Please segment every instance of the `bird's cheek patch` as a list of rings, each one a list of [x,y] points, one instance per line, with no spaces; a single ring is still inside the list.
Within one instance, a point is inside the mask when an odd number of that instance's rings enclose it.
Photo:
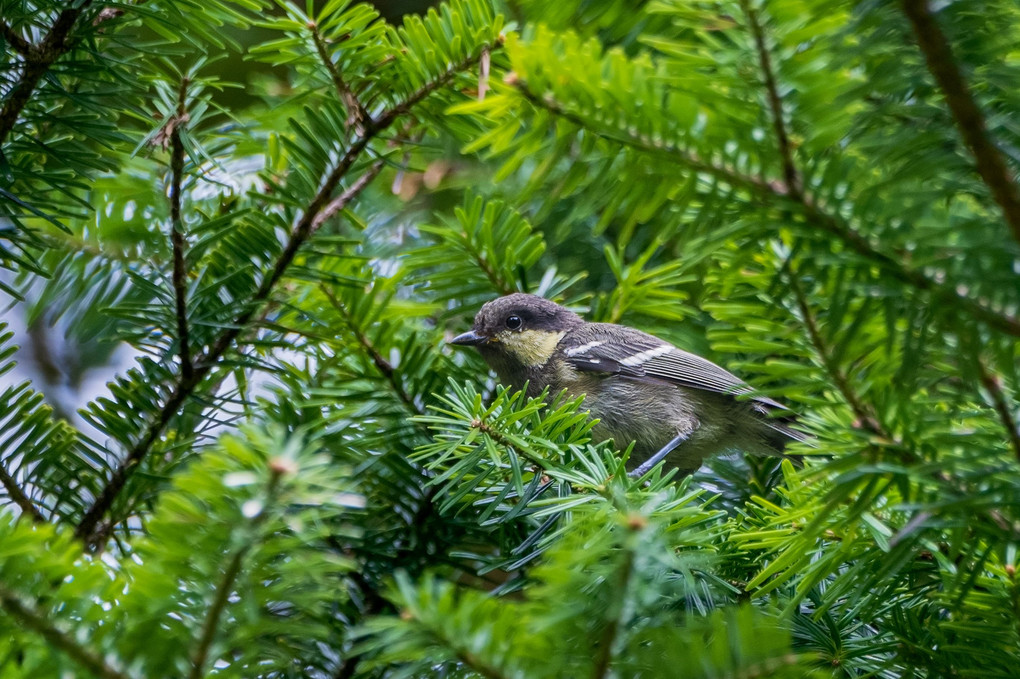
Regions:
[[[529,367],[535,367],[543,365],[549,360],[565,333],[536,330],[525,330],[521,332],[508,332],[499,334],[499,340],[506,350],[512,352],[521,363]]]

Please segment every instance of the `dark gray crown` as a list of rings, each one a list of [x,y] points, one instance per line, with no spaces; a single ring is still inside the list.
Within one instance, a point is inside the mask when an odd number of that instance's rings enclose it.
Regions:
[[[573,312],[553,302],[538,296],[524,293],[515,293],[490,301],[484,305],[475,317],[474,330],[490,336],[506,328],[506,320],[515,315],[523,320],[523,329],[551,331],[555,332],[572,329],[584,323],[583,319]]]

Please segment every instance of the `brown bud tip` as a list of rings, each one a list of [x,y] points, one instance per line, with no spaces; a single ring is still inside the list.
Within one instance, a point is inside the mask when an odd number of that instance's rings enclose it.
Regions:
[[[306,25],[308,29],[309,29],[313,30],[317,28],[317,23],[313,20],[309,20]]]
[[[520,80],[519,76],[515,72],[510,71],[505,74],[503,78],[503,82],[509,85],[516,85]]]
[[[269,461],[269,470],[275,475],[280,476],[294,474],[298,471],[298,466],[291,460],[280,458],[274,458]]]
[[[482,424],[481,420],[477,419],[473,419],[470,424],[470,427],[476,429],[481,428]]]
[[[630,530],[637,531],[644,529],[648,525],[648,521],[645,516],[638,514],[629,514],[626,519],[626,525]]]
[[[402,609],[399,615],[400,619],[406,622],[412,621],[414,618],[413,614],[407,609]]]
[[[1005,571],[1008,577],[1014,578],[1016,572],[1016,568],[1013,564],[1009,564],[1005,566]]]

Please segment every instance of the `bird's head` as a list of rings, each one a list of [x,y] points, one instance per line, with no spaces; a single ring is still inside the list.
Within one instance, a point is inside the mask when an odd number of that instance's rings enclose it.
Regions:
[[[558,343],[565,333],[583,324],[583,319],[573,312],[546,299],[531,294],[515,293],[491,301],[483,305],[475,317],[472,329],[450,340],[451,344],[465,346],[477,346],[485,360],[499,373],[504,365],[532,368],[544,365],[553,354]]]

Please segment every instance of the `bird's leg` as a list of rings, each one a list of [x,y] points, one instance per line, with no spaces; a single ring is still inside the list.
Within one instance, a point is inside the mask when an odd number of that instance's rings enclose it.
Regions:
[[[657,452],[634,470],[628,473],[628,477],[637,478],[642,476],[650,470],[690,437],[690,432],[681,433],[671,440]]]

